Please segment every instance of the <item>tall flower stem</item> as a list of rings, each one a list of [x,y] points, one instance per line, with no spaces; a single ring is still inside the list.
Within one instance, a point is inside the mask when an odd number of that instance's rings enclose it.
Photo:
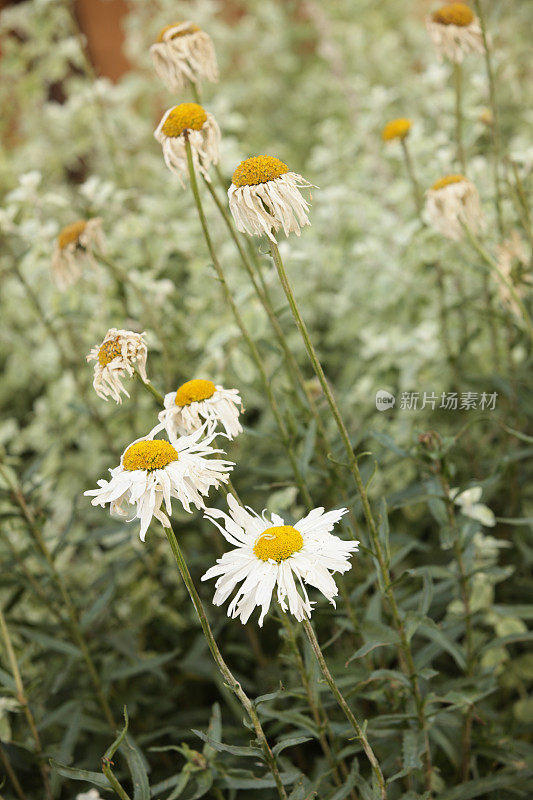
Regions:
[[[27,800],[26,795],[25,795],[17,776],[12,766],[8,756],[0,742],[0,762],[1,762],[17,796],[21,800]]]
[[[401,138],[401,144],[407,171],[411,184],[416,209],[418,214],[421,214],[423,206],[422,194],[420,185],[417,179],[412,158],[409,147],[405,138]]]
[[[462,65],[454,61],[453,68],[453,72],[455,95],[455,130],[457,153],[457,160],[460,166],[462,173],[466,175],[466,160],[463,137],[463,78]]]
[[[107,722],[114,732],[116,724],[104,692],[100,678],[81,628],[78,613],[76,609],[61,575],[57,570],[51,553],[32,512],[26,501],[21,489],[13,484],[6,472],[0,466],[0,470],[9,484],[14,498],[21,511],[29,531],[39,548],[58,587],[62,601],[67,611],[70,623],[69,628],[73,637],[81,652],[94,687],[97,698]]]
[[[427,724],[424,712],[424,703],[421,693],[417,674],[409,642],[394,594],[387,560],[380,540],[377,525],[370,504],[367,492],[350,439],[349,435],[332,390],[328,382],[317,354],[312,343],[308,329],[301,315],[276,243],[271,241],[271,253],[292,312],[305,344],[308,355],[316,375],[321,385],[339,432],[347,454],[349,467],[362,503],[363,511],[368,527],[374,555],[380,572],[382,590],[388,601],[394,623],[400,637],[400,663],[410,681],[413,697],[416,707],[418,721],[425,738],[425,751],[424,758],[426,790],[430,792],[431,780],[431,757]]]
[[[295,455],[292,448],[288,431],[276,401],[261,357],[254,342],[249,333],[238,309],[228,285],[210,235],[200,196],[189,139],[185,130],[186,149],[191,187],[205,240],[214,267],[225,296],[241,333],[248,346],[259,373],[264,390],[270,405],[280,432],[281,438],[287,452],[296,481],[305,503],[312,505],[311,496],[303,478]]]
[[[44,787],[46,799],[52,800],[52,792],[49,777],[49,769],[44,760],[42,747],[38,731],[35,722],[25,691],[14,650],[7,625],[1,607],[0,609],[0,628],[12,674],[15,682],[17,699],[23,711],[35,745],[35,750]]]
[[[287,796],[277,764],[276,760],[268,743],[254,704],[248,697],[228,667],[219,649],[209,623],[201,600],[196,589],[172,527],[165,527],[165,532],[182,578],[195,609],[212,656],[228,687],[236,696],[245,710],[252,724],[266,763],[274,779],[279,796],[283,800],[287,800]]]
[[[383,800],[387,797],[385,781],[378,761],[362,727],[357,720],[339,689],[333,677],[330,672],[312,627],[308,619],[304,619],[302,624],[325,679],[329,686],[337,702],[356,734],[357,738],[361,744],[373,771]]]
[[[501,146],[501,134],[494,76],[490,48],[487,35],[485,18],[482,6],[481,0],[474,0],[474,4],[481,28],[487,77],[489,92],[489,100],[492,117],[491,129],[493,145],[493,171],[495,195],[495,201],[498,229],[501,236],[503,233],[503,226],[501,189],[500,176]]]

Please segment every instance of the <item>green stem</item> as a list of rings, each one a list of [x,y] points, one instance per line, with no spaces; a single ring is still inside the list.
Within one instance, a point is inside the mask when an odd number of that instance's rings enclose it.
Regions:
[[[13,786],[15,792],[19,800],[27,800],[16,774],[11,764],[8,756],[1,744],[0,745],[0,760],[4,767],[5,771]]]
[[[423,202],[421,189],[415,173],[414,165],[406,139],[402,137],[401,144],[407,171],[408,173],[412,188],[413,196],[417,212],[420,216],[423,206]]]
[[[462,109],[463,82],[462,65],[454,61],[453,68],[455,95],[455,125],[457,156],[457,160],[464,175],[466,174],[466,160],[463,139],[463,107]]]
[[[196,589],[172,527],[171,526],[164,529],[181,576],[195,609],[212,656],[228,687],[238,698],[250,719],[263,754],[264,759],[273,776],[281,800],[287,800],[287,796],[276,761],[265,735],[255,707],[231,672],[223,658],[211,629],[201,600]]]
[[[348,705],[329,670],[311,625],[308,619],[304,619],[302,623],[314,653],[316,657],[322,672],[338,704],[355,732],[357,737],[363,748],[377,781],[381,796],[385,800],[387,796],[386,785],[379,763],[370,745],[363,729]]]
[[[259,373],[266,394],[280,432],[281,438],[287,452],[298,487],[306,504],[312,506],[311,496],[301,474],[299,466],[291,445],[289,434],[273,393],[270,381],[268,377],[261,357],[254,342],[247,329],[231,293],[215,249],[212,242],[202,204],[198,187],[190,143],[186,131],[185,132],[187,157],[191,187],[203,233],[210,256],[218,278],[239,329],[248,346]]]
[[[117,796],[123,800],[131,800],[130,796],[127,793],[123,788],[117,779],[112,771],[110,763],[103,760],[102,765],[102,771],[105,777],[106,777]]]
[[[308,355],[321,385],[342,440],[348,459],[348,464],[361,499],[364,515],[368,526],[374,553],[382,578],[383,591],[388,601],[395,625],[400,637],[400,650],[403,655],[402,666],[409,678],[417,710],[418,721],[425,738],[425,760],[426,790],[430,792],[431,778],[431,758],[427,725],[424,712],[424,705],[410,646],[392,588],[391,578],[386,558],[381,545],[377,527],[371,508],[365,485],[359,469],[357,458],[352,447],[349,435],[332,390],[328,382],[317,354],[312,343],[307,327],[301,315],[276,243],[271,242],[271,252],[277,271],[295,320],[304,341]]]
[[[1,607],[0,610],[0,629],[7,653],[8,658],[15,683],[17,700],[22,708],[35,744],[35,750],[44,787],[46,797],[51,800],[53,796],[49,779],[49,769],[43,760],[43,752],[41,743],[33,715],[31,711],[22,680],[9,632]]]
[[[164,409],[164,397],[153,385],[150,381],[145,381],[137,370],[136,368],[134,374],[137,379],[143,386],[155,399],[160,406]]]

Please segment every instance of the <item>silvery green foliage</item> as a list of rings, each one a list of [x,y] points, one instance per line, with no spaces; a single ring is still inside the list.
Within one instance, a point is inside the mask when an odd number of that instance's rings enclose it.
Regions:
[[[128,706],[129,732],[113,758],[115,773],[131,795],[161,797],[274,798],[272,783],[253,738],[217,675],[157,525],[142,547],[135,530],[90,507],[81,494],[115,464],[125,446],[156,424],[154,400],[132,381],[131,400],[120,406],[97,399],[85,356],[112,326],[148,332],[148,375],[163,393],[196,376],[239,388],[246,408],[244,434],[228,447],[237,488],[247,503],[297,519],[304,508],[257,374],[212,270],[190,195],[167,170],[152,134],[164,109],[185,98],[170,96],[152,72],[148,49],[163,24],[190,17],[210,34],[217,50],[222,80],[202,88],[204,103],[223,129],[221,168],[227,184],[240,159],[262,153],[276,155],[314,184],[310,229],[280,245],[287,270],[353,438],[370,489],[422,687],[433,755],[433,791],[441,798],[529,796],[532,658],[528,652],[531,584],[531,348],[521,324],[499,302],[495,283],[488,314],[480,258],[467,244],[444,241],[418,219],[399,143],[382,144],[380,130],[395,115],[414,121],[409,144],[422,189],[455,170],[454,94],[449,65],[436,63],[418,4],[404,0],[283,3],[267,0],[233,3],[132,0],[125,24],[126,50],[133,69],[116,84],[92,75],[67,1],[32,0],[2,11],[2,121],[0,234],[2,379],[0,393],[2,603],[46,756],[53,758],[52,783],[55,797],[68,798],[94,787],[105,795],[100,759],[115,736],[104,723],[49,566],[31,537],[20,497],[47,541],[56,569],[65,579],[117,721]],[[373,561],[365,549],[344,582],[350,613],[340,599],[336,611],[320,602],[313,620],[333,673],[367,730],[395,798],[423,798],[422,742]],[[259,636],[214,610],[211,618],[222,650],[259,710],[292,799],[376,796],[360,747],[328,694],[306,645],[300,641],[312,691],[331,719],[335,753],[349,768],[340,789],[317,743],[319,735],[285,631],[273,613]],[[240,310],[263,358],[316,506],[352,505],[363,544],[368,547],[361,509],[347,472],[341,494],[331,463],[346,460],[322,396],[317,400],[332,443],[329,459],[283,368],[283,356],[214,206],[205,195],[209,226]],[[525,185],[533,154],[527,135],[527,3],[489,4],[503,144]],[[469,175],[480,192],[487,221],[483,244],[493,254],[501,242],[495,220],[490,128],[481,120],[489,102],[483,59],[469,58],[464,67],[465,140]],[[99,262],[64,294],[55,289],[50,266],[55,237],[64,225],[87,216],[103,217],[107,263]],[[29,800],[42,797],[32,740],[14,697],[8,662],[1,656],[0,739]],[[498,407],[493,413],[399,410],[401,392],[498,391]],[[201,519],[176,511],[174,521],[195,580],[212,564],[222,543]],[[312,374],[263,241],[253,240],[287,340],[311,386]],[[483,487],[482,502],[496,513],[497,527],[488,529],[447,503],[445,487]],[[508,162],[501,169],[505,226],[527,238],[514,174]],[[466,569],[473,628],[474,663],[466,664],[465,613],[456,548]],[[466,717],[472,717],[472,753],[464,774],[461,737]],[[395,410],[377,413],[374,398],[380,388],[397,396]],[[451,358],[444,335],[443,309],[446,314]],[[8,780],[2,796],[15,797]],[[494,351],[490,319],[499,344]]]

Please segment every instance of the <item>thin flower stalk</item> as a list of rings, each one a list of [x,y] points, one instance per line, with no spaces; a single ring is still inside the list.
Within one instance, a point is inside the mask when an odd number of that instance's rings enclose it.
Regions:
[[[190,144],[185,130],[187,155],[191,187],[205,240],[214,267],[228,303],[243,337],[247,344],[258,370],[267,397],[271,407],[290,461],[297,485],[306,504],[312,507],[312,501],[309,491],[301,474],[297,460],[292,448],[288,432],[275,398],[259,352],[245,325],[231,293],[215,249],[212,242],[202,204],[199,191]]]
[[[236,696],[245,710],[252,724],[266,763],[274,779],[279,797],[283,800],[287,800],[287,796],[276,761],[266,737],[253,702],[248,697],[228,667],[219,649],[208,621],[204,607],[196,589],[172,527],[165,527],[165,532],[180,573],[196,612],[206,640],[214,660],[222,675],[227,686]]]
[[[44,760],[42,747],[38,731],[35,722],[26,694],[9,632],[2,609],[0,607],[0,628],[12,674],[15,682],[17,699],[24,712],[35,746],[35,750],[43,783],[46,798],[52,800],[52,791],[49,778],[49,769]]]
[[[362,503],[363,511],[368,527],[374,555],[380,571],[382,590],[388,601],[394,623],[400,638],[400,663],[410,682],[420,728],[423,732],[425,741],[424,763],[426,790],[431,791],[431,756],[427,723],[424,712],[424,704],[410,645],[394,594],[387,560],[380,541],[377,527],[370,504],[366,488],[359,469],[357,458],[352,447],[349,435],[336,401],[311,340],[307,327],[301,315],[284,267],[277,244],[271,242],[271,252],[277,271],[295,320],[304,341],[308,355],[321,385],[338,429],[348,457],[348,465],[353,477]]]
[[[462,64],[458,62],[454,62],[453,67],[453,72],[455,95],[455,132],[457,152],[457,160],[460,166],[462,173],[466,175],[466,158],[463,137],[463,79]]]
[[[302,624],[325,679],[329,686],[339,706],[356,734],[357,738],[361,744],[370,764],[378,785],[381,798],[385,800],[387,796],[386,784],[378,761],[362,727],[359,723],[339,689],[328,667],[312,627],[308,619],[304,619]]]
[[[406,137],[402,137],[400,141],[403,153],[407,171],[411,184],[415,206],[418,214],[421,214],[423,207],[423,197],[420,185],[417,179],[412,158]]]
[[[12,766],[8,756],[1,744],[0,745],[0,760],[19,800],[27,800],[19,780]]]

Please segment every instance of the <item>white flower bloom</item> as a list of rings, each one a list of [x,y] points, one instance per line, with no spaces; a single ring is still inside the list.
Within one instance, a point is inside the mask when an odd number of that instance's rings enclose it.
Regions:
[[[310,223],[307,215],[309,205],[302,196],[300,188],[313,186],[300,175],[291,171],[283,162],[274,157],[262,155],[250,158],[242,162],[235,170],[228,193],[230,209],[238,230],[251,235],[266,235],[275,242],[274,233],[282,227],[286,236],[293,232],[300,236],[301,228]]]
[[[75,283],[80,277],[85,266],[95,266],[95,261],[93,253],[94,249],[104,250],[104,243],[102,231],[102,221],[100,217],[87,220],[79,220],[63,228],[58,235],[52,257],[52,273],[57,286],[62,291]]]
[[[218,606],[224,603],[236,587],[240,585],[228,609],[228,616],[237,617],[245,624],[256,607],[261,607],[259,622],[260,627],[270,606],[273,591],[277,587],[277,599],[283,611],[289,611],[300,621],[311,616],[313,603],[308,598],[306,584],[315,587],[334,605],[338,590],[332,574],[336,572],[343,573],[351,568],[349,558],[358,548],[358,542],[342,540],[331,533],[333,527],[348,510],[343,508],[325,513],[323,508],[316,508],[293,526],[284,524],[284,519],[273,513],[270,520],[240,506],[232,495],[228,495],[229,516],[219,509],[207,508],[204,515],[213,522],[235,549],[224,554],[203,576],[202,581],[217,577],[214,604]]]
[[[176,497],[187,512],[191,511],[191,504],[199,509],[206,507],[203,499],[211,488],[227,482],[233,465],[230,461],[211,458],[214,454],[224,452],[209,446],[214,437],[213,432],[201,441],[206,429],[201,428],[192,435],[174,440],[173,444],[165,440],[152,438],[163,428],[159,424],[146,437],[136,440],[123,453],[119,466],[110,470],[111,481],[98,480],[99,489],[86,491],[84,495],[93,497],[92,505],[104,506],[109,502],[111,513],[126,518],[136,508],[132,519],[138,518],[141,522],[140,537],[143,542],[153,516],[165,527],[170,527],[171,499]],[[162,509],[163,502],[166,514]]]
[[[450,490],[450,498],[459,507],[462,514],[481,523],[483,525],[489,527],[494,527],[496,523],[495,515],[490,508],[483,504],[479,503],[482,493],[482,487],[476,486],[461,492],[456,488]]]
[[[464,235],[463,224],[467,225],[476,234],[483,226],[483,216],[478,193],[474,184],[461,174],[452,174],[439,179],[426,193],[425,213],[430,225],[442,235],[458,242]]]
[[[198,83],[204,80],[216,82],[219,76],[214,47],[211,38],[196,25],[188,21],[168,25],[161,30],[156,41],[150,48],[154,68],[158,76],[171,92],[179,92],[187,86],[189,82]]]
[[[208,380],[196,379],[184,383],[177,391],[166,394],[164,400],[164,410],[160,412],[159,419],[165,428],[171,441],[178,435],[188,434],[196,430],[207,422],[211,427],[221,423],[229,439],[233,439],[243,430],[239,420],[239,405],[242,410],[242,402],[237,389],[226,389]]]
[[[76,795],[76,800],[103,800],[100,795],[97,789],[93,788],[86,792]]]
[[[505,278],[512,283],[519,297],[524,297],[533,288],[533,276],[530,265],[530,259],[525,244],[517,231],[513,230],[510,237],[503,242],[497,249],[498,255],[498,265],[500,274],[496,273],[500,297],[504,305],[516,316],[522,318],[522,313],[520,307],[506,283]]]
[[[87,361],[95,360],[93,386],[98,396],[105,400],[110,396],[118,403],[122,403],[121,391],[129,398],[129,394],[122,384],[122,379],[125,374],[133,377],[135,363],[143,380],[147,381],[146,369],[147,351],[147,346],[144,339],[144,333],[139,334],[131,331],[111,328],[107,333],[101,345],[93,347],[87,357]]]
[[[426,18],[426,26],[440,60],[447,58],[454,63],[461,63],[465,55],[472,53],[483,54],[484,48],[481,28],[479,20],[468,6],[462,3],[452,3],[442,7]]]
[[[220,130],[213,116],[205,110],[202,106],[195,103],[184,103],[167,110],[154,133],[155,138],[162,146],[164,159],[168,168],[179,176],[183,183],[183,176],[188,176],[188,167],[186,147],[186,136],[190,143],[195,170],[199,170],[208,181],[209,179],[208,170],[211,164],[218,163],[219,155]]]

